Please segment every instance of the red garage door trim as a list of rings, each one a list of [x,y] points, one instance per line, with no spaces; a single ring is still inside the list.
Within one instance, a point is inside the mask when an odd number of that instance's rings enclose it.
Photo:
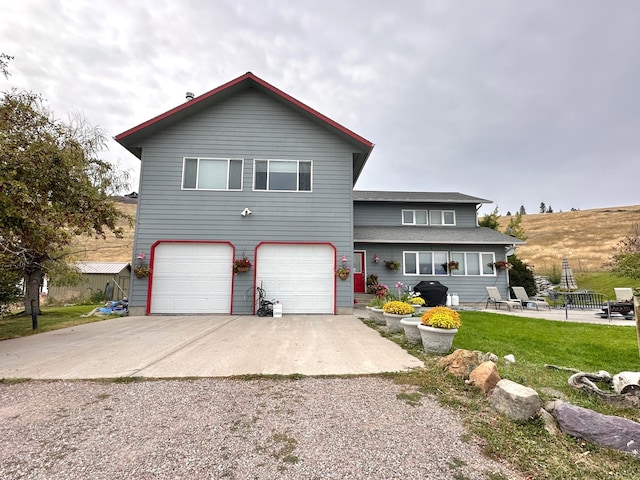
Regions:
[[[222,244],[229,245],[232,250],[232,258],[235,258],[235,247],[231,242],[225,241],[188,240],[158,240],[152,244],[150,251],[150,268],[151,272],[148,278],[147,300],[145,312],[148,316],[151,312],[151,305],[153,286],[153,274],[155,258],[155,250],[158,245],[165,243],[188,244]],[[231,293],[229,301],[229,314],[232,313],[233,298],[235,275],[231,275]],[[231,272],[234,267],[230,263],[229,268]]]
[[[259,250],[261,245],[312,245],[329,246],[333,251],[333,270],[335,271],[337,267],[336,253],[337,251],[335,246],[330,242],[311,242],[289,241],[262,241],[257,244],[254,251],[254,256],[256,265],[253,270],[254,280],[254,286],[257,286],[257,275],[259,259]],[[337,289],[336,278],[334,274],[333,289],[333,314],[337,315]],[[257,307],[258,300],[257,295],[257,288],[254,288],[254,305]]]

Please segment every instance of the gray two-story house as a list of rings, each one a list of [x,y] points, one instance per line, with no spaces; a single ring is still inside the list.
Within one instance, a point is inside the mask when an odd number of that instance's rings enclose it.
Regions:
[[[363,291],[365,276],[377,272],[381,281],[415,283],[424,278],[440,279],[458,292],[462,301],[481,301],[486,295],[484,285],[499,285],[506,293],[507,279],[487,264],[505,258],[505,248],[512,248],[518,240],[488,229],[477,228],[476,208],[487,200],[456,194],[377,192],[354,192],[353,187],[374,147],[372,143],[249,72],[201,96],[191,98],[177,107],[115,136],[117,141],[142,161],[132,265],[147,263],[151,272],[148,277],[132,278],[129,302],[131,314],[255,313],[257,287],[262,285],[268,298],[282,302],[284,313],[347,313],[353,308],[354,292]],[[463,268],[444,274],[437,265],[446,259],[459,261]],[[384,262],[375,263],[373,259],[397,259],[402,265],[398,271],[383,270]],[[252,266],[247,272],[234,271],[234,261],[246,257]],[[347,265],[351,274],[344,280],[336,275],[336,270]]]

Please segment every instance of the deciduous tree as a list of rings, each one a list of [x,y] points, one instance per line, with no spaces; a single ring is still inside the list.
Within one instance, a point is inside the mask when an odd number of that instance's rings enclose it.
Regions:
[[[618,242],[615,253],[611,258],[609,265],[615,275],[625,277],[636,279],[640,279],[640,223],[634,222],[631,227],[630,232]]]
[[[0,105],[0,180],[2,187],[0,194],[0,251],[4,260],[0,267],[23,274],[25,290],[25,311],[30,315],[34,306],[40,314],[39,290],[44,274],[53,262],[61,262],[65,248],[72,244],[76,235],[105,236],[109,231],[116,236],[122,236],[122,229],[117,225],[120,219],[132,220],[116,207],[111,195],[127,187],[128,174],[115,171],[113,165],[100,159],[99,154],[105,144],[105,137],[99,128],[90,127],[78,116],[66,123],[56,120],[38,95],[28,92],[4,92]]]

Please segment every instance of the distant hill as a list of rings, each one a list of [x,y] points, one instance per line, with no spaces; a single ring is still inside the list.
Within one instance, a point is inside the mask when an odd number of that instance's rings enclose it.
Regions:
[[[634,206],[614,207],[577,211],[523,215],[522,223],[527,237],[527,244],[517,248],[518,257],[534,266],[536,273],[548,273],[555,265],[559,270],[564,254],[568,257],[574,271],[603,271],[602,266],[612,254],[619,240],[629,234],[633,222],[640,222],[640,205]],[[134,229],[126,227],[124,239],[117,239],[111,236],[104,240],[84,238],[79,239],[83,251],[79,256],[81,260],[114,262],[119,261],[131,262],[133,252],[133,239]],[[117,205],[125,212],[135,218],[137,203],[124,197]],[[505,229],[511,218],[507,216],[501,216],[499,220],[501,232]]]
[[[554,266],[560,268],[563,255],[567,256],[574,271],[602,271],[604,263],[608,261],[619,241],[630,233],[632,223],[640,223],[640,205],[635,206],[615,207],[576,211],[539,214],[527,214],[522,216],[522,224],[527,236],[526,245],[517,248],[517,256],[534,267],[535,272],[541,274],[550,272]],[[512,217],[502,216],[499,220],[501,230],[505,229]]]
[[[115,238],[112,234],[108,234],[106,239],[83,237],[78,237],[78,246],[75,250],[79,250],[76,260],[110,262],[131,262],[132,258],[134,239],[134,227],[129,227],[124,221],[120,225],[124,227],[125,234],[122,239]],[[124,197],[122,199],[118,198],[117,206],[125,213],[135,218],[137,207],[137,201]]]

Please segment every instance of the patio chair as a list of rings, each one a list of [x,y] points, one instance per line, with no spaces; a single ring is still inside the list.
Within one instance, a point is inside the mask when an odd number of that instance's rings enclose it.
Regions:
[[[533,296],[535,297],[529,297],[524,287],[518,286],[512,286],[511,288],[513,292],[516,299],[520,301],[523,307],[534,307],[538,311],[540,306],[550,309],[549,304],[541,297]]]
[[[615,293],[617,302],[633,302],[633,293],[632,288],[614,288]]]
[[[506,305],[510,311],[512,307],[518,307],[521,309],[523,309],[522,305],[520,301],[511,299],[509,300],[503,300],[497,287],[485,287],[488,293],[488,297],[485,308],[488,308],[489,303],[493,303],[496,309],[499,309],[501,305]]]

